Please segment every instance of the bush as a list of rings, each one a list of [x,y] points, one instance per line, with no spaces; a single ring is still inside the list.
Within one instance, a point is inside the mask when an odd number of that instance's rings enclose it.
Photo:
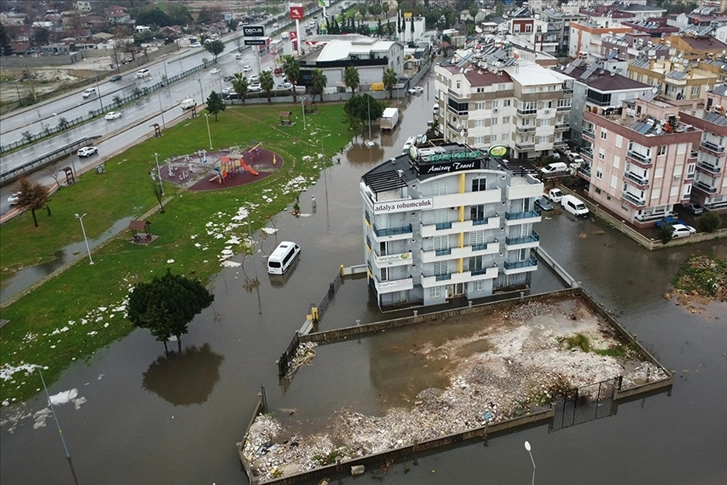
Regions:
[[[666,244],[671,241],[673,235],[674,229],[672,225],[668,223],[664,223],[661,227],[657,229],[657,236],[662,242],[662,243]]]
[[[705,212],[699,217],[697,221],[699,230],[705,232],[711,233],[717,230],[721,224],[721,218],[717,213],[713,212]]]

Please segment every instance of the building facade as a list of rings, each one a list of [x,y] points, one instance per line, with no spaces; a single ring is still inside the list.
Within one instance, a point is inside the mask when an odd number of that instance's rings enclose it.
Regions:
[[[494,292],[528,288],[532,272],[538,268],[533,249],[539,246],[539,237],[532,226],[542,219],[532,202],[543,193],[543,183],[528,174],[514,175],[479,150],[464,145],[452,144],[443,147],[414,148],[408,153],[380,164],[362,177],[360,187],[362,202],[364,253],[370,286],[381,309],[386,310],[442,304],[454,298],[474,299],[491,296]]]

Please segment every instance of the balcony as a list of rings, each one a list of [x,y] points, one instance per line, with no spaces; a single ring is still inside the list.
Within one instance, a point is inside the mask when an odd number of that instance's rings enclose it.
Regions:
[[[709,194],[714,194],[717,192],[717,188],[711,186],[704,182],[700,181],[696,181],[693,183],[693,187],[698,190],[705,192]]]
[[[641,199],[633,194],[630,193],[626,191],[622,191],[622,198],[628,202],[636,207],[643,207],[646,205],[645,200]]]
[[[528,126],[516,125],[515,130],[516,128],[516,132],[523,133],[534,132],[536,127],[532,126]]]
[[[505,274],[508,275],[526,272],[531,271],[535,271],[537,268],[537,260],[534,255],[530,255],[529,259],[524,261],[512,262],[505,262],[504,264]]]
[[[378,255],[377,253],[373,259],[377,268],[389,267],[402,266],[413,265],[413,260],[411,251],[403,253],[386,255]]]
[[[565,131],[571,128],[569,123],[559,123],[555,125],[555,130],[558,131]]]
[[[446,284],[450,284],[463,283],[471,281],[471,273],[468,271],[460,273],[450,273],[439,275],[426,276],[422,273],[421,282],[421,286],[424,288],[429,288]]]
[[[483,244],[468,246],[427,251],[421,251],[421,257],[422,263],[427,263],[479,256],[498,253],[501,245],[496,241]]]
[[[595,135],[594,131],[590,130],[586,130],[584,129],[582,133],[583,138],[587,140],[592,142],[595,141]]]
[[[475,230],[481,230],[496,229],[500,227],[500,217],[496,214],[495,216],[482,219],[472,220],[468,220],[461,222],[452,222],[423,225],[420,226],[421,237],[443,236],[468,232]]]
[[[629,150],[626,154],[626,158],[641,166],[651,166],[652,160],[646,155],[633,151]]]
[[[382,294],[414,289],[413,279],[410,275],[409,277],[401,279],[395,280],[388,280],[380,281],[378,277],[374,277],[374,280],[377,293]]]
[[[525,116],[535,116],[537,113],[537,108],[533,108],[523,109],[518,108],[516,112],[517,112],[518,115]]]
[[[725,147],[716,144],[708,141],[703,141],[700,143],[700,147],[703,148],[719,157],[724,156],[725,152]]]
[[[721,167],[716,166],[702,161],[697,163],[697,167],[700,171],[704,172],[713,177],[719,175],[721,172]]]
[[[374,223],[373,230],[376,238],[401,239],[408,237],[412,232],[412,225],[410,224],[406,226],[390,228],[378,228]]]
[[[559,106],[556,108],[558,112],[559,111],[569,111],[571,110],[571,106],[570,105],[568,106]]]
[[[580,154],[583,158],[588,160],[592,162],[593,160],[593,152],[591,149],[587,148],[583,148],[582,150],[581,148]]]
[[[583,164],[578,168],[577,173],[580,177],[588,181],[590,181],[591,177],[591,165],[589,164]]]
[[[541,222],[541,215],[540,211],[536,210],[520,212],[505,212],[505,222],[506,226],[523,224]]]
[[[521,150],[534,149],[535,145],[533,142],[515,142],[516,148],[517,148]]]
[[[505,242],[506,246],[508,250],[513,250],[527,248],[538,247],[540,238],[537,232],[533,231],[531,235],[514,238],[506,237]]]
[[[490,266],[492,267],[474,269],[470,270],[471,278],[470,276],[470,281],[473,281],[497,278],[498,274],[498,266]]]
[[[633,174],[629,172],[624,172],[624,179],[629,182],[641,188],[645,188],[649,186],[649,181],[637,175]]]

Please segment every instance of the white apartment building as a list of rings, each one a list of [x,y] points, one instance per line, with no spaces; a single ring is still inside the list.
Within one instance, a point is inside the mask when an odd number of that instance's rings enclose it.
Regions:
[[[542,67],[534,63],[513,57],[503,61],[481,58],[477,64],[439,66],[435,67],[435,83],[438,107],[437,120],[445,139],[483,149],[496,145],[508,146],[511,158],[533,158],[568,145],[563,136],[568,130],[568,115],[571,105],[571,93],[563,87],[563,77],[556,72]]]
[[[532,228],[542,218],[532,203],[542,193],[544,184],[530,175],[515,176],[479,150],[463,145],[451,144],[446,146],[413,149],[408,153],[382,163],[362,176],[360,184],[362,203],[364,252],[370,287],[382,310],[442,304],[454,298],[476,299],[489,296],[496,292],[528,289],[532,272],[537,269],[537,260],[532,251],[539,246],[539,236]]]

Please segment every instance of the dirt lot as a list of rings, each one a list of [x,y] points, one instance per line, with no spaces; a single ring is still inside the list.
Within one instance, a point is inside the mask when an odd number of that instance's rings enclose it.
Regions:
[[[549,402],[560,391],[623,375],[624,388],[643,382],[648,374],[652,379],[667,376],[658,367],[638,360],[634,352],[620,344],[609,329],[576,298],[553,303],[530,303],[514,310],[486,316],[466,317],[472,324],[469,331],[437,343],[425,342],[400,351],[416,354],[422,364],[408,369],[411,373],[432,372],[431,368],[439,368],[446,386],[419,390],[410,404],[390,407],[383,416],[364,415],[353,409],[338,409],[333,412],[320,432],[304,436],[295,434],[296,425],[283,425],[272,415],[262,415],[257,418],[244,445],[243,453],[261,479],[280,477],[332,463],[337,455],[344,459],[366,455],[409,444],[415,440],[422,441],[504,420]],[[313,361],[315,349],[310,346],[300,350],[301,362]],[[428,366],[426,362],[435,362],[447,360],[448,366]],[[403,401],[382,396],[382,401]]]

